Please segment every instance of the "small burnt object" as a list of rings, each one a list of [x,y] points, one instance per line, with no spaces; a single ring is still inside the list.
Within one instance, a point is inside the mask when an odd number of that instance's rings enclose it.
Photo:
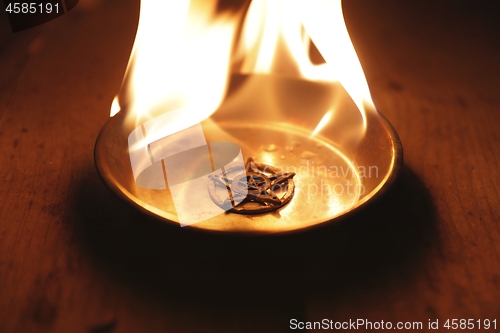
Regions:
[[[213,174],[209,176],[210,180],[208,186],[209,193],[214,203],[227,211],[243,214],[255,214],[273,211],[282,207],[290,201],[294,195],[295,185],[293,179],[296,173],[284,173],[278,168],[261,163],[255,162],[252,158],[248,158],[245,164],[245,169],[243,173],[237,175],[231,179],[227,178],[227,174],[237,171],[230,169],[224,170],[219,174]],[[228,197],[224,201],[216,194],[217,187],[225,187],[228,193]]]

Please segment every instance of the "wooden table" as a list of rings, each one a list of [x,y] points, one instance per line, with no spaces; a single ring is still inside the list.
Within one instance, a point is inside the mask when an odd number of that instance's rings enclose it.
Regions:
[[[346,20],[368,80],[376,104],[396,128],[402,140],[405,156],[404,168],[396,185],[380,200],[350,220],[316,231],[285,237],[239,239],[194,233],[153,222],[115,198],[101,182],[93,165],[93,145],[100,128],[107,119],[112,98],[119,89],[135,33],[138,11],[135,1],[81,1],[75,9],[54,21],[16,34],[0,34],[0,268],[0,332],[274,332],[288,332],[290,318],[302,321],[365,319],[375,322],[423,322],[439,319],[441,327],[447,319],[495,319],[500,326],[500,111],[500,30],[493,2],[440,1],[353,0],[344,2]]]

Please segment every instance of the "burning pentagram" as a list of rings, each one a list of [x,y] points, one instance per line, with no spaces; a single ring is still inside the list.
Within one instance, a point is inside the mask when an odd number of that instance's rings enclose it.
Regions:
[[[296,173],[284,173],[278,168],[261,163],[255,162],[252,158],[248,158],[245,164],[245,171],[230,179],[227,175],[235,171],[230,169],[226,170],[219,174],[213,174],[209,176],[210,179],[208,187],[210,196],[214,202],[220,207],[228,211],[244,214],[251,214],[269,212],[277,209],[283,206],[289,202],[294,194],[295,185],[293,179]],[[217,187],[225,187],[229,195],[227,199],[222,201],[216,192]],[[239,201],[239,205],[234,203]]]

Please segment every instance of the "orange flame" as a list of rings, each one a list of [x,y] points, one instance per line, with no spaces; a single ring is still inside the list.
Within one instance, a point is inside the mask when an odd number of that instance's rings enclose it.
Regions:
[[[216,1],[191,1],[187,0],[163,1],[141,0],[139,25],[120,96],[120,107],[113,103],[111,114],[115,114],[120,108],[127,108],[127,117],[132,117],[137,125],[153,117],[169,111],[182,109],[182,112],[176,112],[173,121],[176,125],[154,131],[156,137],[149,137],[140,146],[148,144],[160,138],[194,125],[207,118],[217,109],[223,98],[227,87],[231,52],[238,21],[234,15],[216,13]]]
[[[342,12],[341,0],[252,0],[243,19],[241,35],[236,37],[242,13],[217,12],[217,1],[201,0],[152,1],[143,0],[141,4],[141,14],[136,38],[129,63],[120,100],[120,108],[114,100],[111,114],[113,115],[126,105],[128,117],[134,117],[137,124],[165,112],[182,109],[173,119],[173,123],[168,129],[157,131],[158,137],[151,137],[146,144],[165,136],[194,125],[207,118],[218,108],[225,95],[230,67],[244,73],[283,74],[296,76],[315,81],[340,82],[356,104],[361,114],[363,133],[366,128],[366,112],[376,112],[363,71],[347,31]],[[335,109],[328,109],[311,135],[315,135],[334,118]],[[315,64],[310,60],[309,47],[313,42],[326,63]],[[239,42],[233,51],[233,42],[237,37]]]
[[[340,0],[253,0],[245,20],[242,38],[237,55],[242,59],[241,71],[245,73],[288,74],[295,74],[308,80],[321,81],[339,81],[349,94],[360,111],[363,121],[363,129],[366,129],[366,112],[375,109],[363,71],[349,36],[344,19]],[[317,65],[313,64],[309,56],[309,47],[313,41],[326,63]],[[332,110],[328,110],[312,134],[317,134],[328,122],[332,117]]]

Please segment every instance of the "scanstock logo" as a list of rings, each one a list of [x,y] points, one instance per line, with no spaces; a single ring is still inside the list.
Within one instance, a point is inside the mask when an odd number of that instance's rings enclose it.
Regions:
[[[226,170],[245,170],[245,165],[240,146],[230,142],[207,142],[201,124],[197,123],[192,124],[190,119],[182,116],[190,112],[182,108],[167,112],[149,120],[137,127],[129,134],[128,141],[129,153],[133,176],[138,187],[151,190],[164,190],[169,189],[181,227],[197,223],[221,214],[231,209],[231,205],[222,207],[212,200],[209,190],[209,184],[211,177],[219,174],[225,174]],[[236,193],[235,187],[225,191],[224,196],[218,199],[225,201],[232,201],[234,205],[241,203],[248,193],[245,187],[242,192]],[[188,121],[183,125],[189,125],[179,132],[174,128],[180,118]]]
[[[31,28],[38,25],[45,23],[61,16],[76,6],[79,0],[3,0],[5,8],[2,8],[8,17],[12,31],[16,32]]]

